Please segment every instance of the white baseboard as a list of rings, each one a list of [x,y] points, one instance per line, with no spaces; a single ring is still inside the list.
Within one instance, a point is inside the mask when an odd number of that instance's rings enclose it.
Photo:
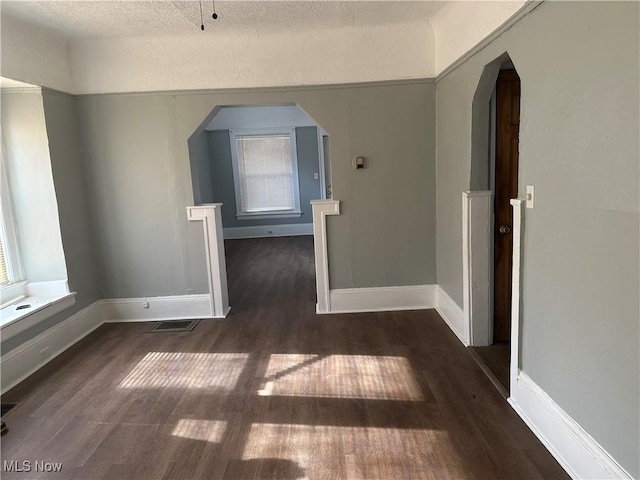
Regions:
[[[523,420],[573,479],[632,479],[631,475],[616,462],[602,446],[595,440],[546,393],[527,375],[522,371],[518,374],[515,391],[511,392],[509,402]]]
[[[293,224],[273,225],[224,228],[223,231],[224,239],[241,239],[254,238],[273,237],[292,236],[313,235],[313,224]]]
[[[6,392],[96,329],[104,323],[156,321],[170,319],[188,319],[211,318],[210,298],[208,294],[197,295],[99,300],[7,353],[0,360],[0,388],[2,393]],[[148,302],[148,308],[144,308],[144,303]],[[46,348],[46,354],[41,353]]]
[[[9,352],[0,359],[0,389],[3,394],[106,322],[130,322],[211,317],[209,294],[180,296],[99,300]],[[542,389],[524,372],[520,372],[508,402],[572,478],[578,479],[632,479],[631,475]],[[449,326],[465,345],[462,310],[439,285],[420,285],[416,286],[382,287],[330,290],[331,313],[370,312],[435,308]],[[143,308],[146,301],[150,307]]]
[[[414,286],[378,287],[364,288],[342,289],[330,290],[330,313],[347,313],[427,309],[435,307],[435,285],[416,285]]]
[[[103,324],[102,316],[99,301],[97,301],[47,330],[10,351],[0,359],[1,385],[1,392],[4,393],[32,374],[83,338]],[[41,352],[46,349],[45,353]]]
[[[109,299],[100,300],[104,323],[129,322],[137,322],[156,321],[174,319],[188,319],[211,318],[210,296],[206,293],[196,295],[184,295],[160,297]]]
[[[466,334],[465,336],[464,312],[450,296],[438,285],[436,285],[435,292],[435,296],[436,310],[454,333],[466,347],[470,344]]]

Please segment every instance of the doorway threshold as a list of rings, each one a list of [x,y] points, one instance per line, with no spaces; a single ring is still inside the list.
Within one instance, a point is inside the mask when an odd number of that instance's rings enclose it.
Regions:
[[[506,377],[502,371],[502,361],[498,362],[494,359],[504,353],[497,350],[504,347],[499,344],[484,347],[475,347],[471,346],[467,347],[469,353],[499,392],[505,399],[509,399],[509,388],[508,384],[509,380],[508,370],[509,366],[509,356],[506,357]]]

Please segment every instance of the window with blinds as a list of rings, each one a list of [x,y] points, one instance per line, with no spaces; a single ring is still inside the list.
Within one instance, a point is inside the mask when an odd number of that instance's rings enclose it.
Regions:
[[[232,131],[232,158],[234,165],[234,182],[238,216],[299,212],[299,198],[297,168],[297,159],[295,153],[295,139],[293,128],[285,132],[257,133],[247,133],[239,131]]]

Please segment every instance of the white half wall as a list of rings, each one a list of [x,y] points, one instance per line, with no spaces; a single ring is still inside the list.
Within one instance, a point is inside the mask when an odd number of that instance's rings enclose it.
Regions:
[[[330,313],[331,309],[331,300],[329,280],[328,259],[327,230],[327,221],[326,216],[340,215],[340,202],[337,200],[316,200],[311,202],[313,219],[314,249],[314,258],[316,274],[316,284],[317,300],[316,309],[317,313]]]
[[[477,192],[463,192],[463,204],[462,208],[463,218],[462,232],[463,250],[463,290],[464,336],[469,344],[477,346],[488,345],[492,342],[492,307],[491,296],[492,292],[491,269],[493,258],[491,227],[492,203],[492,191],[479,191]]]
[[[219,318],[226,317],[230,309],[227,283],[226,260],[225,256],[221,213],[222,203],[216,203],[197,206],[187,206],[187,214],[189,221],[202,222],[209,289],[209,312],[208,316]],[[195,296],[188,296],[185,298],[192,298]]]

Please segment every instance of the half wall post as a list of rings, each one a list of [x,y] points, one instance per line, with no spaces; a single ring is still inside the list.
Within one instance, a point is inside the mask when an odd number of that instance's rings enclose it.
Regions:
[[[211,317],[222,318],[226,317],[230,309],[228,296],[227,279],[221,211],[222,203],[217,203],[198,206],[187,206],[188,221],[202,221],[203,226],[204,238],[210,297]]]

